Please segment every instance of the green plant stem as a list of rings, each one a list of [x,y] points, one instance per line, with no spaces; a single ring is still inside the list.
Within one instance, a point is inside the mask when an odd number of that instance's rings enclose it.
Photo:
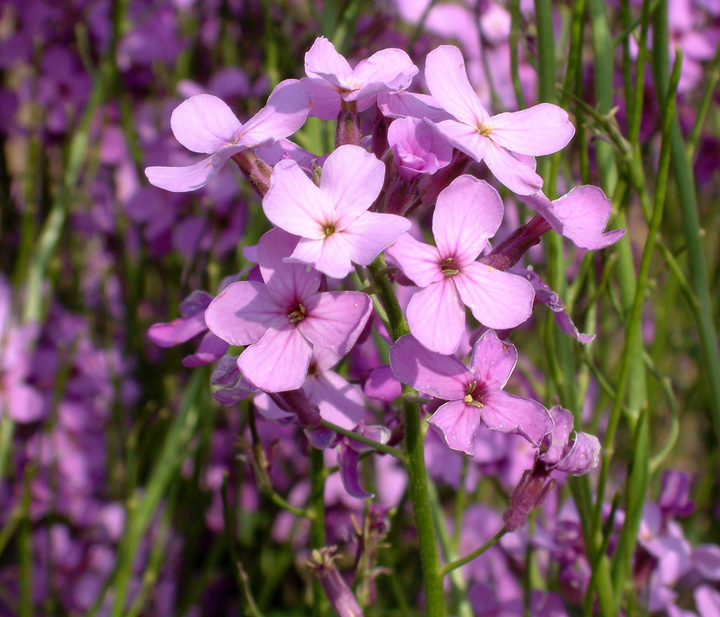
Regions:
[[[699,368],[704,374],[709,387],[711,419],[716,441],[720,441],[720,355],[714,321],[715,314],[712,303],[706,266],[701,239],[701,228],[692,166],[686,150],[679,122],[675,117],[671,131],[671,162],[678,193],[678,204],[682,218],[687,251],[690,280],[699,304],[697,324],[700,342],[702,360]],[[654,14],[653,25],[653,61],[652,66],[658,97],[661,101],[670,87],[669,70],[669,32],[667,0],[661,0]]]
[[[381,443],[366,437],[358,433],[341,427],[328,421],[323,419],[321,423],[322,426],[361,443],[371,447],[380,452],[394,457],[403,462],[405,458],[402,450]]]
[[[325,547],[327,543],[326,535],[324,490],[326,476],[324,464],[323,452],[310,446],[310,470],[311,492],[308,504],[308,508],[312,514],[311,523],[311,548],[316,549]],[[318,580],[314,577],[313,584],[313,603],[312,612],[314,617],[320,617],[326,613],[327,600]]]
[[[507,531],[504,527],[493,536],[493,537],[480,547],[463,557],[444,565],[441,570],[441,575],[444,576],[456,569],[459,568],[473,560],[485,552],[499,541],[507,532]]]

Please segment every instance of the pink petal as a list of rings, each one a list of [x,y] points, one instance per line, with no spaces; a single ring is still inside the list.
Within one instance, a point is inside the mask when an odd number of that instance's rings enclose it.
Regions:
[[[441,260],[452,257],[461,268],[476,259],[487,243],[488,239],[494,235],[502,221],[504,209],[499,195],[495,189],[485,182],[468,175],[462,175],[456,179],[445,189],[438,196],[432,224],[433,232]]]
[[[306,238],[320,240],[326,238],[325,227],[335,224],[335,214],[333,206],[321,191],[293,160],[282,160],[275,166],[271,179],[271,186],[262,203],[263,209],[268,219],[275,225],[293,234]]]
[[[269,328],[258,342],[246,348],[238,359],[238,366],[246,379],[264,392],[277,392],[300,389],[305,381],[312,352],[312,345],[300,332],[295,324],[289,323],[281,329]]]
[[[375,368],[371,371],[364,385],[364,392],[367,397],[376,399],[387,402],[391,402],[402,394],[402,388],[400,383],[392,372],[391,366],[384,365]]]
[[[483,160],[492,142],[486,136],[482,135],[473,127],[454,120],[444,120],[435,125],[438,129],[448,140],[452,145],[477,161]]]
[[[359,292],[340,291],[316,294],[307,300],[305,305],[307,313],[305,318],[297,324],[299,331],[316,346],[330,348],[342,357],[353,347],[364,327],[372,311],[372,303],[367,295]]]
[[[172,322],[155,324],[148,329],[148,337],[157,345],[161,347],[173,347],[189,340],[198,334],[207,330],[203,312],[199,312],[187,317],[181,317],[174,320]]]
[[[331,83],[339,88],[353,76],[353,71],[346,59],[340,54],[336,50],[335,46],[326,37],[318,37],[305,56],[305,70],[308,77],[319,76]]]
[[[257,342],[269,327],[281,327],[289,322],[286,311],[275,302],[263,284],[251,281],[241,281],[229,285],[214,299],[204,314],[207,326],[216,336],[233,345],[248,345]]]
[[[556,233],[563,235],[564,225],[555,210],[554,205],[550,200],[542,191],[526,195],[518,195],[519,199],[536,210],[550,225]]]
[[[219,172],[219,168],[213,167],[213,157],[208,157],[193,165],[182,167],[167,167],[157,166],[145,168],[145,174],[151,184],[157,187],[173,192],[187,192],[195,190],[204,186]]]
[[[477,95],[469,82],[462,54],[458,48],[453,46],[441,46],[428,54],[426,59],[425,76],[428,88],[434,99],[449,113],[455,117],[458,121],[471,127],[477,132],[478,128],[485,125],[490,117],[480,103]]]
[[[551,466],[557,465],[560,461],[564,453],[574,426],[574,419],[572,413],[556,404],[549,412],[554,423],[554,427],[551,435],[552,439],[550,446],[541,457],[542,461]]]
[[[480,424],[480,409],[466,404],[461,399],[443,404],[427,422],[439,431],[449,448],[460,451],[470,456],[474,454],[475,440],[475,435]]]
[[[508,329],[513,328],[527,320],[531,316],[534,297],[534,292],[531,284],[521,276],[497,270],[474,261],[466,267],[462,273],[452,277],[462,300],[471,310],[476,319],[488,328],[499,329]]]
[[[206,365],[216,361],[222,357],[228,350],[228,344],[209,331],[202,339],[195,353],[187,356],[183,358],[182,363],[184,367],[192,368]]]
[[[476,378],[492,389],[503,389],[516,365],[518,356],[516,348],[512,344],[499,340],[494,330],[488,330],[476,342],[473,349],[470,366]]]
[[[311,94],[311,104],[310,116],[319,118],[325,120],[336,120],[341,109],[341,98],[337,88],[321,77],[305,77],[300,80],[309,90]]]
[[[395,48],[386,48],[375,53],[370,57],[358,63],[354,70],[354,81],[362,85],[358,92],[365,95],[397,90],[403,90],[409,86],[414,76],[418,73],[418,69],[405,51]],[[351,97],[345,100],[353,100]]]
[[[335,233],[323,239],[311,239],[301,238],[292,254],[288,259],[298,263],[311,265],[319,271],[331,277],[341,279],[348,275],[353,269],[350,253],[350,248],[344,235],[340,233]]]
[[[524,195],[535,193],[541,189],[543,185],[542,178],[529,166],[516,158],[507,150],[489,140],[484,160],[489,169],[502,184],[519,195]]]
[[[583,475],[596,467],[599,461],[601,446],[597,437],[580,431],[576,435],[570,451],[559,463],[555,469],[573,475]]]
[[[360,265],[368,265],[384,250],[397,240],[397,238],[409,230],[412,225],[408,219],[391,214],[364,212],[344,230],[341,234],[349,246],[351,261]]]
[[[446,400],[463,400],[468,385],[474,380],[472,373],[454,356],[444,355],[431,351],[423,346],[412,336],[406,335],[398,339],[390,351],[390,361],[393,372],[399,380],[421,392]]]
[[[309,399],[319,407],[322,418],[349,430],[358,425],[364,417],[365,411],[365,404],[363,394],[358,386],[348,383],[343,377],[332,371],[326,371],[313,379],[309,379],[305,386]]]
[[[421,344],[433,351],[443,354],[450,354],[454,353],[461,341],[465,330],[465,309],[455,286],[450,278],[445,278],[415,293],[409,302],[406,312],[407,318],[411,333]]]
[[[207,94],[199,94],[188,99],[179,105],[173,112],[171,118],[171,126],[173,133],[178,141],[189,150],[200,153],[214,153],[221,147],[232,142],[236,132],[242,125],[226,103],[214,96]]]
[[[298,242],[298,238],[282,230],[276,228],[264,234],[260,239],[257,246],[257,259],[263,280],[267,286],[267,290],[279,305],[288,307],[316,293],[321,281],[321,275],[316,271],[308,268],[304,265],[292,264],[285,261],[292,253]]]
[[[320,186],[335,214],[333,220],[338,231],[342,231],[370,207],[382,188],[385,172],[385,165],[373,155],[358,146],[345,145],[336,149],[326,160],[323,166]]]
[[[343,443],[338,448],[338,455],[337,459],[342,483],[349,495],[358,499],[363,499],[375,496],[365,491],[360,484],[359,471],[359,453]],[[351,609],[347,610],[341,610],[340,614],[344,614],[348,617],[352,615],[360,615],[354,610]]]
[[[439,122],[443,120],[450,119],[450,115],[442,109],[437,101],[432,96],[402,91],[398,92],[392,92],[379,95],[377,100],[377,104],[384,116],[392,118],[402,118],[411,117],[421,119],[426,118],[433,122]]]
[[[239,142],[247,147],[254,147],[270,140],[279,140],[290,136],[304,125],[310,109],[310,92],[304,84],[297,80],[289,79],[281,82],[275,87],[269,97],[265,107],[261,110],[243,126],[237,137]]]
[[[494,390],[486,393],[484,400],[485,405],[482,410],[482,419],[488,428],[506,433],[520,434],[535,446],[539,445],[543,437],[552,430],[553,424],[548,412],[544,407],[535,401],[511,395],[499,390]]]
[[[600,188],[592,186],[582,186],[575,188],[565,195],[552,203],[555,212],[563,224],[563,235],[571,240],[577,247],[593,250],[598,250],[614,244],[623,237],[625,230],[621,229],[603,233],[612,211],[612,204]]]
[[[6,389],[5,395],[8,415],[15,421],[19,423],[28,423],[37,421],[43,418],[46,414],[46,409],[44,399],[38,390],[30,386],[20,383],[15,383]],[[2,401],[0,401],[0,407],[4,407]]]
[[[558,106],[548,103],[542,103],[525,110],[504,113],[491,117],[489,123],[492,128],[489,137],[500,146],[521,154],[536,156],[551,154],[564,148],[573,136],[575,131],[574,126],[570,121],[567,112]]]
[[[439,265],[440,259],[437,248],[420,242],[407,233],[402,235],[384,253],[393,260],[399,266],[403,273],[417,285],[421,287],[426,287],[432,283],[441,281],[445,278]]]

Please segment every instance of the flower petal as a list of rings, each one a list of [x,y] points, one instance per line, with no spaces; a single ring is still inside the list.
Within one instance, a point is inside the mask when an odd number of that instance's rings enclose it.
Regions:
[[[403,273],[417,285],[421,287],[426,287],[432,283],[442,281],[444,276],[439,266],[440,260],[437,248],[419,241],[407,233],[402,235],[386,250],[385,254],[398,264]]]
[[[213,165],[213,157],[211,156],[190,166],[176,167],[153,166],[145,169],[145,174],[151,185],[173,192],[189,192],[205,186],[220,170]]]
[[[529,318],[532,312],[534,293],[531,283],[520,276],[495,269],[477,262],[472,262],[461,273],[453,277],[461,299],[471,310],[474,316],[486,327],[496,329],[509,329],[515,327]]]
[[[563,224],[563,235],[571,240],[576,246],[590,250],[599,250],[615,243],[623,237],[625,230],[621,229],[603,233],[612,211],[612,204],[600,188],[592,186],[581,186],[573,189],[568,193],[552,203],[554,211]]]
[[[232,142],[236,132],[242,125],[226,103],[217,97],[207,94],[199,94],[184,101],[173,112],[171,118],[171,126],[173,133],[178,141],[189,150],[200,153],[214,153],[221,147]]]
[[[194,353],[183,358],[182,363],[184,367],[192,368],[206,365],[214,362],[222,357],[228,351],[228,344],[211,332],[207,332],[199,344],[197,349]]]
[[[444,354],[450,354],[454,353],[461,341],[465,330],[465,309],[455,286],[450,278],[445,278],[415,293],[409,302],[406,312],[407,318],[411,333],[421,344],[433,351]]]
[[[453,258],[461,268],[476,259],[486,244],[488,239],[494,235],[501,224],[504,210],[502,202],[497,191],[488,184],[469,175],[461,175],[439,194],[433,217],[432,229],[441,260]]]
[[[452,145],[472,158],[476,161],[480,161],[484,159],[488,149],[493,143],[486,136],[482,135],[473,127],[454,120],[445,120],[435,124],[438,129],[448,140]]]
[[[310,92],[307,87],[298,80],[290,79],[281,82],[274,88],[265,106],[252,118],[244,125],[237,135],[238,142],[247,147],[254,147],[270,140],[276,140],[288,137],[294,133],[304,125],[310,109]]]
[[[360,485],[359,472],[359,453],[345,444],[339,444],[337,458],[342,484],[349,495],[358,499],[363,499],[373,497],[374,495],[365,491]],[[355,613],[346,613],[349,615]]]
[[[350,430],[361,422],[365,413],[365,405],[363,393],[357,385],[351,384],[338,374],[332,371],[326,371],[307,380],[305,387],[309,399],[318,406],[323,419]]]
[[[477,132],[478,128],[486,124],[489,118],[488,114],[481,104],[477,95],[469,82],[462,53],[456,46],[441,46],[428,54],[426,59],[425,76],[428,88],[434,99],[449,113],[455,117],[458,121],[471,127]]]
[[[399,380],[421,392],[446,400],[462,400],[468,386],[474,379],[472,373],[454,356],[444,355],[431,351],[423,346],[410,334],[399,338],[390,351],[390,361],[393,372]]]
[[[533,400],[511,395],[500,390],[493,390],[486,393],[484,400],[485,405],[482,410],[482,419],[488,428],[502,432],[522,435],[535,446],[539,445],[543,437],[553,430],[553,423],[547,410],[540,404]]]
[[[252,281],[240,281],[227,286],[212,302],[204,314],[207,326],[216,336],[233,345],[249,345],[259,340],[268,328],[273,327],[277,328],[289,323],[287,312],[274,301],[263,284]]]
[[[189,340],[198,334],[207,330],[203,313],[201,312],[187,317],[180,317],[170,322],[155,324],[148,329],[148,337],[157,345],[161,347],[173,347]]]
[[[518,356],[516,348],[512,344],[499,340],[494,330],[487,330],[474,345],[470,365],[472,371],[478,380],[484,383],[486,387],[493,389],[503,389],[516,365]]]
[[[490,118],[489,123],[492,128],[489,137],[500,146],[517,153],[535,156],[551,154],[564,148],[573,136],[575,131],[567,112],[560,107],[549,103],[541,103],[530,108],[515,112],[502,113]]]
[[[439,431],[449,448],[460,451],[470,456],[474,454],[475,440],[475,435],[480,424],[480,409],[466,404],[461,400],[456,400],[444,404],[428,419],[428,423]]]
[[[334,212],[333,221],[338,232],[343,230],[371,206],[382,188],[385,172],[385,165],[372,154],[357,146],[351,145],[344,145],[332,152],[323,165],[320,188]]]
[[[409,86],[414,76],[418,73],[418,69],[405,51],[397,48],[386,48],[375,53],[368,58],[359,62],[354,70],[354,81],[360,85],[358,95],[376,94],[380,92],[403,90]],[[354,100],[350,98],[345,100]]]
[[[501,183],[511,190],[519,195],[524,195],[534,193],[540,190],[543,185],[542,178],[528,165],[512,155],[509,151],[488,140],[484,161],[490,170]]]
[[[293,160],[282,160],[275,166],[271,179],[270,189],[263,199],[262,206],[267,218],[276,226],[301,237],[319,240],[325,238],[325,227],[335,224],[335,211],[325,195],[321,191]]]
[[[361,265],[368,265],[385,249],[395,242],[397,238],[409,230],[412,225],[408,219],[392,214],[364,212],[341,233],[348,245],[352,262]]]
[[[305,381],[312,352],[312,345],[300,332],[295,324],[289,323],[281,329],[269,328],[258,342],[246,348],[238,359],[238,366],[246,379],[264,392],[279,392],[300,389]]]
[[[345,355],[354,345],[362,331],[372,311],[372,303],[367,295],[359,292],[341,291],[316,294],[308,299],[305,305],[307,313],[305,318],[297,324],[298,328],[307,339],[317,346],[330,348],[341,356]]]
[[[301,238],[288,260],[294,262],[310,265],[330,277],[341,279],[348,275],[353,269],[350,253],[350,248],[344,235],[340,233],[334,233],[324,239],[313,239]]]
[[[331,83],[339,88],[353,76],[353,71],[346,59],[338,53],[333,43],[324,37],[318,37],[308,52],[306,52],[304,60],[305,64],[305,71],[308,77],[319,76]]]

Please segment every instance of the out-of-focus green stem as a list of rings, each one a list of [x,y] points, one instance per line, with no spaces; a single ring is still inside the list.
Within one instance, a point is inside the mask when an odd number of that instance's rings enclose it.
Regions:
[[[307,508],[312,512],[311,525],[311,548],[316,549],[323,548],[327,545],[325,518],[325,504],[324,493],[326,476],[324,463],[323,452],[310,446],[310,472],[311,492]],[[315,577],[313,583],[313,617],[322,617],[326,612],[327,602],[322,588]]]
[[[443,576],[468,563],[482,554],[497,543],[507,532],[507,531],[504,527],[493,536],[493,537],[480,547],[463,557],[449,563],[445,564],[441,570]]]
[[[404,456],[401,450],[376,441],[366,437],[356,432],[349,430],[343,428],[326,420],[321,420],[321,425],[344,436],[369,446],[380,452],[387,454],[396,458],[401,461],[404,461]]]
[[[719,42],[713,59],[707,70],[707,81],[701,102],[697,109],[695,123],[686,144],[687,157],[692,160],[695,154],[696,147],[701,134],[705,118],[711,102],[713,93],[720,77],[720,42]]]
[[[720,441],[720,355],[714,321],[714,313],[700,234],[701,227],[698,214],[698,207],[693,172],[691,162],[687,155],[679,121],[675,117],[671,133],[671,162],[678,193],[678,204],[682,217],[687,250],[690,280],[698,300],[699,308],[697,323],[702,357],[699,368],[704,374],[708,384],[710,397],[711,419],[716,439]],[[662,0],[654,14],[653,25],[653,73],[659,100],[664,99],[669,87],[669,32],[667,0]]]

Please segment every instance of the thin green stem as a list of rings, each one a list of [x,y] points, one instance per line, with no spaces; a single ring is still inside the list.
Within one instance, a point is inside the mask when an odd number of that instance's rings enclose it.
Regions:
[[[404,453],[399,449],[376,441],[366,437],[354,431],[349,430],[323,419],[321,423],[322,426],[347,437],[371,447],[380,452],[394,457],[402,462],[405,458]]]
[[[493,536],[493,537],[480,547],[463,557],[446,564],[441,568],[441,575],[444,576],[456,569],[459,568],[473,560],[485,552],[500,541],[499,540],[508,532],[504,527]]]

